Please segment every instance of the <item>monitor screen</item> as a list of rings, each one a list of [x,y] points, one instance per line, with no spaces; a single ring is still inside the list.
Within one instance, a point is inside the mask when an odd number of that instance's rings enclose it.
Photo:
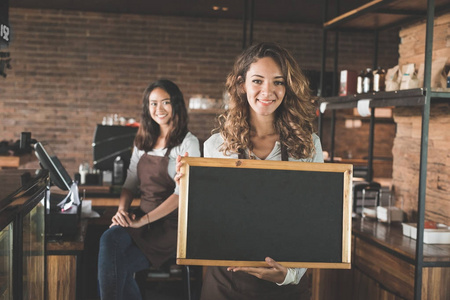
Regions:
[[[62,190],[70,190],[71,184],[72,184],[72,180],[70,176],[57,157],[51,150],[47,144],[45,149],[41,142],[37,142],[34,147],[35,147],[35,153],[38,158],[42,168],[49,170],[50,174],[51,182]]]

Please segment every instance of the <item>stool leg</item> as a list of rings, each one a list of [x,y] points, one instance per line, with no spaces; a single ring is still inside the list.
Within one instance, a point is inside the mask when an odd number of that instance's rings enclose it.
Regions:
[[[187,264],[185,267],[185,279],[186,287],[187,299],[190,300],[191,300],[191,285],[190,278],[191,280],[190,268]]]
[[[364,212],[365,204],[365,194],[366,190],[364,188],[362,191],[362,213],[361,211],[362,218],[365,218]]]
[[[140,290],[142,298],[145,299],[145,284],[147,273],[148,273],[147,270],[144,270],[134,273],[134,278]]]

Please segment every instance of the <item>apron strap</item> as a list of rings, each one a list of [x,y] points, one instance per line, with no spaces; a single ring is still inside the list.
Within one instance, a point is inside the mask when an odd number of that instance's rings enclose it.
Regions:
[[[280,142],[281,146],[281,155],[282,161],[288,161],[288,153],[286,145],[284,145],[284,144]]]
[[[166,153],[165,151],[164,157],[169,157],[170,153],[172,149],[173,148],[167,148]]]
[[[245,150],[241,149],[239,149],[238,152],[238,159],[245,159]]]

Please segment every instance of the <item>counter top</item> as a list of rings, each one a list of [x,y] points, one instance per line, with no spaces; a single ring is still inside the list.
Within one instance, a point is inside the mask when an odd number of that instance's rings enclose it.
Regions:
[[[23,187],[23,185],[36,176],[36,170],[26,169],[0,169],[0,200],[2,200],[9,196]]]
[[[16,156],[17,155],[5,156],[1,155],[0,158],[0,169],[5,168],[16,168],[29,162],[35,161],[38,159],[37,158],[34,153],[26,153],[28,154],[24,154]]]
[[[353,219],[352,224],[352,232],[354,236],[359,237],[397,255],[402,257],[409,262],[414,263],[416,248],[416,240],[403,235],[401,223],[395,222],[390,224],[379,222],[375,220],[365,218],[367,219]],[[423,262],[450,262],[450,244],[424,244],[423,251]]]

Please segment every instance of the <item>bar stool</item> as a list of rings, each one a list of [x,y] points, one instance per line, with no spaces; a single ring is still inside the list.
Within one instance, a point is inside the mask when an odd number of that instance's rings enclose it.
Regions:
[[[353,183],[353,212],[355,213],[359,213],[358,208],[364,209],[364,202],[368,199],[366,198],[368,193],[375,193],[375,206],[379,206],[380,205],[381,193],[381,185],[376,182],[358,181]],[[358,199],[359,201],[358,194],[360,191],[362,195],[361,199],[363,204],[359,205],[358,204]],[[362,215],[362,210],[361,213]]]
[[[183,281],[184,295],[184,299],[192,300],[192,296],[191,277],[191,269],[189,265],[183,265],[182,268],[182,276],[181,280]],[[135,279],[138,285],[141,292],[142,298],[145,299],[146,281],[147,275],[153,270],[147,269],[135,273]],[[171,259],[163,265],[160,269],[161,271],[170,272],[170,266],[175,265],[175,261]],[[165,279],[161,279],[162,281]]]

